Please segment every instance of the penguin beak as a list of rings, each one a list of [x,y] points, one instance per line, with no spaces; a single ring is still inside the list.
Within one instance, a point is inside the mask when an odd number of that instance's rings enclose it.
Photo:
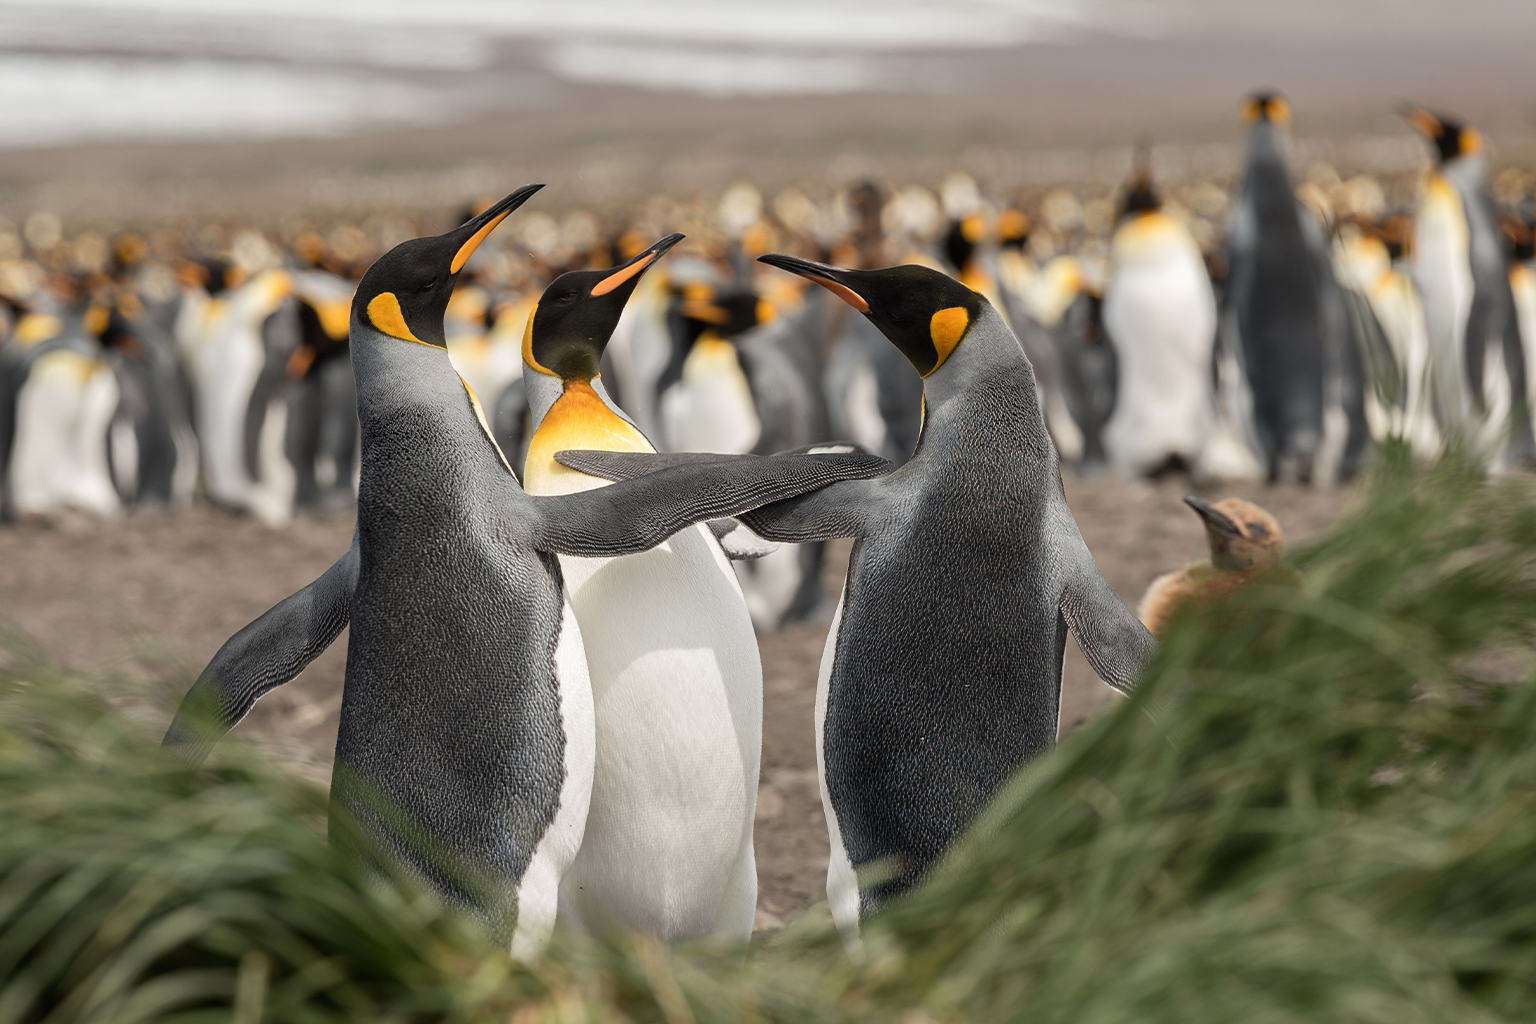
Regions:
[[[638,278],[649,267],[686,236],[681,233],[673,233],[658,241],[613,271],[594,286],[590,293],[592,297],[600,297],[613,291],[632,279]]]
[[[1196,512],[1208,526],[1231,536],[1241,537],[1242,533],[1236,523],[1209,503],[1195,495],[1186,495],[1182,500]]]
[[[1439,118],[1424,109],[1411,104],[1405,103],[1399,107],[1400,112],[1410,123],[1417,130],[1428,138],[1438,140],[1444,133],[1444,128]]]
[[[759,257],[758,261],[785,271],[807,278],[832,292],[859,312],[868,314],[871,310],[868,301],[852,287],[852,273],[845,269],[780,253],[772,253]]]
[[[450,239],[459,243],[450,265],[450,273],[458,274],[482,242],[503,219],[522,205],[535,193],[544,187],[542,182],[523,186],[447,234]]]

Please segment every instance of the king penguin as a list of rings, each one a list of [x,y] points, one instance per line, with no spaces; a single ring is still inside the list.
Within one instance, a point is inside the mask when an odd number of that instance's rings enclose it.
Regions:
[[[1488,190],[1486,157],[1480,132],[1452,118],[1411,107],[1406,112],[1412,124],[1435,144],[1437,164],[1422,183],[1414,240],[1414,272],[1422,299],[1429,340],[1431,377],[1436,416],[1443,432],[1489,448],[1494,462],[1530,463],[1536,456],[1527,396],[1527,373],[1518,317],[1509,280],[1509,259],[1500,238],[1493,200]]]
[[[1044,425],[1031,366],[1004,320],[982,296],[942,273],[918,265],[853,271],[772,253],[761,261],[819,282],[860,312],[909,360],[923,380],[925,415],[916,451],[901,468],[871,479],[835,484],[801,500],[785,501],[740,517],[758,534],[784,543],[852,536],[850,566],[818,674],[815,720],[818,766],[831,843],[827,893],[834,918],[850,944],[857,943],[859,917],[912,886],[932,867],[993,795],[1024,763],[1053,746],[1058,731],[1063,654],[1069,629],[1102,679],[1121,690],[1131,689],[1157,643],[1108,584],[1083,541],[1063,494],[1057,454]],[[565,452],[562,463],[619,478],[708,457]]]
[[[1182,223],[1163,211],[1145,157],[1139,159],[1122,202],[1121,222],[1112,240],[1112,266],[1101,315],[1118,357],[1118,391],[1111,414],[1102,431],[1110,463],[1125,476],[1144,476],[1173,464],[1193,470],[1212,432],[1215,409],[1211,375],[1217,315],[1215,299],[1198,245]]]
[[[1248,99],[1242,111],[1251,127],[1247,167],[1228,242],[1229,271],[1224,298],[1232,312],[1228,322],[1234,326],[1252,397],[1254,428],[1269,478],[1309,481],[1323,440],[1326,366],[1323,298],[1306,238],[1305,211],[1297,199],[1290,180],[1282,130],[1290,121],[1289,105],[1279,96],[1262,92]]]
[[[755,635],[736,576],[709,527],[699,523],[649,551],[617,558],[560,557],[569,599],[586,642],[596,724],[596,759],[586,836],[560,891],[560,922],[584,931],[618,927],[672,940],[711,936],[744,942],[750,937],[756,903],[756,874],[752,837],[761,744],[763,678]],[[572,471],[553,460],[555,451],[570,448],[654,452],[651,443],[609,397],[598,374],[604,349],[644,271],[684,236],[674,233],[614,269],[567,272],[548,285],[529,322],[524,345],[524,375],[534,427],[523,479],[530,495],[576,494],[607,485],[605,480]]]
[[[402,242],[368,268],[353,299],[350,334],[361,427],[361,467],[357,525],[350,549],[314,583],[274,607],[225,643],[184,700],[164,742],[198,760],[266,691],[291,679],[351,624],[332,796],[334,837],[355,834],[343,824],[351,820],[446,901],[471,909],[519,957],[537,953],[555,922],[559,883],[582,843],[592,782],[594,746],[592,697],[581,634],[566,594],[557,554],[603,557],[645,550],[693,521],[730,514],[872,469],[868,456],[767,460],[731,467],[690,467],[691,473],[566,496],[533,498],[521,489],[492,438],[479,402],[454,371],[446,353],[443,318],[458,272],[489,232],[541,186],[530,184],[447,234]]]

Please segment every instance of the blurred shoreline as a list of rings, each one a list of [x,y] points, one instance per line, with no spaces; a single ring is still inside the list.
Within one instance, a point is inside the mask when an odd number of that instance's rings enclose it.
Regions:
[[[545,201],[553,208],[619,209],[648,195],[711,192],[742,178],[768,189],[808,180],[834,187],[862,178],[931,182],[962,168],[996,191],[1112,186],[1124,178],[1134,139],[1149,137],[1162,180],[1230,180],[1241,166],[1243,127],[1236,113],[1243,94],[1257,87],[1276,87],[1293,101],[1297,170],[1323,162],[1341,173],[1410,174],[1428,165],[1429,150],[1393,109],[1405,98],[1452,112],[1479,126],[1489,142],[1493,168],[1536,165],[1536,104],[1517,83],[1527,80],[1531,40],[1520,34],[1473,43],[1460,38],[1354,41],[1241,34],[1180,37],[1097,34],[978,50],[886,50],[858,58],[882,69],[877,85],[827,94],[732,95],[563,79],[547,70],[549,41],[503,40],[486,66],[451,77],[452,87],[405,119],[389,117],[401,96],[387,88],[377,94],[378,115],[302,134],[278,128],[259,138],[231,137],[239,122],[174,139],[147,130],[126,138],[23,145],[0,138],[0,218],[17,221],[42,208],[73,224],[120,225],[183,215],[269,219],[296,213],[342,214],[363,209],[443,210],[531,179],[552,182]],[[441,70],[373,68],[367,80],[382,83],[448,81]]]

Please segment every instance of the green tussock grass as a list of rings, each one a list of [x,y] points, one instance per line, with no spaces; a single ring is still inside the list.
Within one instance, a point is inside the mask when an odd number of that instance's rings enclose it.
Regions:
[[[397,879],[360,874],[326,846],[324,795],[263,765],[230,743],[210,768],[187,773],[109,710],[34,663],[19,663],[0,684],[0,1021],[589,1021],[1028,1021],[1032,1022],[1511,1021],[1536,1017],[1536,493],[1527,477],[1490,483],[1457,458],[1423,472],[1389,449],[1353,514],[1294,558],[1303,586],[1256,586],[1215,607],[1181,614],[1140,692],[1024,772],[926,885],[870,923],[861,962],[850,961],[821,911],[746,951],[670,948],[634,938],[557,943],[541,964],[516,966],[464,922]]]

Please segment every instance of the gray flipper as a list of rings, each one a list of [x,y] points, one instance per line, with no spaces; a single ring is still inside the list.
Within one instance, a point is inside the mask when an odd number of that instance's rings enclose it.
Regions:
[[[1071,631],[1092,668],[1107,684],[1124,693],[1132,692],[1144,668],[1160,648],[1158,642],[1111,587],[1092,557],[1074,524],[1069,523],[1065,531],[1069,536],[1064,552],[1063,587],[1059,607]]]
[[[843,455],[727,458],[704,456],[604,488],[560,496],[528,498],[532,546],[539,550],[588,557],[614,556],[648,550],[690,523],[726,516],[738,516],[761,535],[768,536],[740,513],[846,480],[882,474],[889,464],[874,455]],[[626,458],[625,453],[581,452],[576,466],[562,458],[562,463],[585,472],[584,464],[599,465],[603,456]],[[676,455],[643,456],[639,458],[675,459]]]
[[[662,469],[683,466],[747,464],[789,457],[803,452],[838,453],[830,457],[864,460],[873,469],[798,497],[791,496],[735,517],[763,539],[784,543],[803,543],[842,537],[865,537],[884,502],[870,477],[883,475],[893,467],[887,460],[863,453],[855,444],[817,444],[777,456],[727,455],[704,453],[622,453],[568,450],[555,453],[556,460],[569,468],[606,479],[631,480]]]
[[[226,641],[183,700],[161,745],[179,750],[193,765],[201,762],[223,734],[240,721],[263,694],[293,679],[333,642],[350,620],[351,604],[358,577],[359,559],[357,532],[347,552],[313,583],[282,601]]]

